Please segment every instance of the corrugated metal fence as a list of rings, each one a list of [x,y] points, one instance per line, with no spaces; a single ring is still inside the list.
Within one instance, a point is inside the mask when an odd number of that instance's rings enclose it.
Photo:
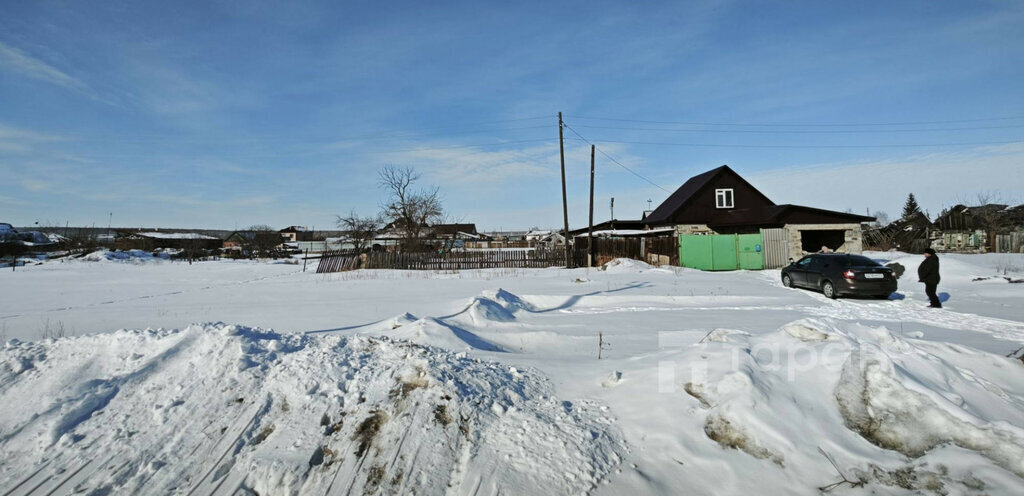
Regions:
[[[764,250],[764,268],[769,269],[780,268],[789,264],[789,254],[788,233],[785,228],[776,228],[772,229],[762,229],[761,232],[763,240]]]

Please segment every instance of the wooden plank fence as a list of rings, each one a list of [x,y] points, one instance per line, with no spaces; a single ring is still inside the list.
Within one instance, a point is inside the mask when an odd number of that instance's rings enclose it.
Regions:
[[[594,265],[599,266],[615,258],[628,258],[652,263],[658,257],[667,257],[669,265],[679,265],[679,250],[678,239],[675,235],[643,238],[636,237],[620,238],[605,238],[597,237],[593,238],[594,248]],[[579,244],[585,246],[586,238],[577,238]]]
[[[992,251],[1000,253],[1024,253],[1024,233],[1018,232],[1003,234],[998,234],[994,236],[994,245]]]
[[[349,252],[337,251],[328,251],[321,254],[316,273],[328,273],[352,270],[359,268],[360,260],[360,255]]]
[[[419,270],[463,270],[497,268],[544,268],[565,266],[565,254],[563,249],[549,249],[551,250],[466,251],[442,253],[419,253],[373,252],[361,256],[343,252],[325,252],[321,257],[316,273],[327,273],[354,270],[359,268],[374,269]],[[585,251],[575,250],[572,255],[574,266],[585,266]]]

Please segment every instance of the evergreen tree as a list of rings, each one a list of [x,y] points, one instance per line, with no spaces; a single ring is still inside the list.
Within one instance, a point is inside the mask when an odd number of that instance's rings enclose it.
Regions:
[[[921,213],[921,210],[913,194],[914,193],[910,193],[903,208],[902,218],[906,219],[916,213]]]

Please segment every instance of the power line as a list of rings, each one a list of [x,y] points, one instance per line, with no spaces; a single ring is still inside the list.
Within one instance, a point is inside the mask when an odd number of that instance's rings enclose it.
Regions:
[[[450,134],[458,135],[479,134],[491,132],[512,131],[549,128],[549,125],[538,125],[536,126],[529,126],[506,128],[476,129],[453,133],[435,130],[431,132],[415,133],[401,133],[386,135],[367,135],[360,137],[355,137],[331,140],[323,140],[322,142],[329,142],[332,144],[341,144],[350,142],[354,142],[401,138],[414,138],[434,136]]]
[[[615,118],[572,116],[568,116],[576,119],[606,121],[675,125],[716,126],[777,127],[853,127],[918,125],[963,123],[1016,120],[1024,119],[1024,116],[999,117],[957,120],[925,121],[894,122],[882,123],[726,123],[679,121],[663,121]]]
[[[960,131],[1024,128],[1024,124],[1018,125],[941,128],[919,129],[881,129],[859,130],[773,130],[731,129],[683,129],[661,128],[602,126],[587,125],[579,124],[580,128],[601,129],[670,132],[718,133],[778,134],[843,134],[866,133],[892,133],[925,132]]]
[[[507,141],[483,143],[465,144],[454,144],[450,147],[439,147],[392,150],[384,150],[377,152],[361,152],[367,154],[387,154],[403,152],[430,152],[440,150],[451,150],[490,147],[500,147],[506,144],[518,144],[530,142],[540,142],[544,141],[553,142],[557,142],[559,139],[548,137],[537,139],[521,139],[514,141]]]
[[[998,145],[1024,143],[1024,141],[1016,140],[1010,141],[974,142],[946,143],[891,144],[853,145],[766,145],[744,144],[726,144],[690,143],[611,140],[598,140],[598,142],[622,144],[666,146],[714,147],[725,148],[762,148],[785,149],[820,149],[895,148],[920,147],[942,147],[965,146]]]
[[[643,180],[667,193],[671,194],[672,192],[649,179],[621,163],[602,149],[591,142],[570,126],[563,122],[563,126],[567,128],[579,137],[582,141],[595,146],[596,150],[600,152],[604,156],[617,165]]]
[[[336,137],[325,136],[321,138],[292,140],[279,134],[269,135],[255,135],[244,137],[224,137],[220,136],[179,138],[162,134],[141,134],[125,139],[117,139],[124,134],[87,134],[81,133],[61,134],[55,141],[65,140],[125,143],[152,143],[157,142],[186,143],[191,142],[196,143],[207,142],[244,144],[254,142],[286,142],[297,145],[306,144],[341,143],[365,140],[376,140],[396,138],[410,138],[448,134],[479,134],[483,133],[548,128],[548,125],[537,125],[513,127],[497,127],[483,130],[479,126],[544,119],[550,119],[550,115],[512,119],[498,120],[433,127],[429,131],[415,132],[393,132],[386,134],[377,133]]]

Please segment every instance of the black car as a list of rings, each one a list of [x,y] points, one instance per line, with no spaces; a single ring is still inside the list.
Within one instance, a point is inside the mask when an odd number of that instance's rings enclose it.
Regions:
[[[802,287],[821,291],[827,298],[835,298],[841,295],[860,295],[886,298],[897,289],[897,282],[892,270],[864,256],[845,254],[813,254],[806,256],[782,269],[781,275],[783,284],[787,287]]]

